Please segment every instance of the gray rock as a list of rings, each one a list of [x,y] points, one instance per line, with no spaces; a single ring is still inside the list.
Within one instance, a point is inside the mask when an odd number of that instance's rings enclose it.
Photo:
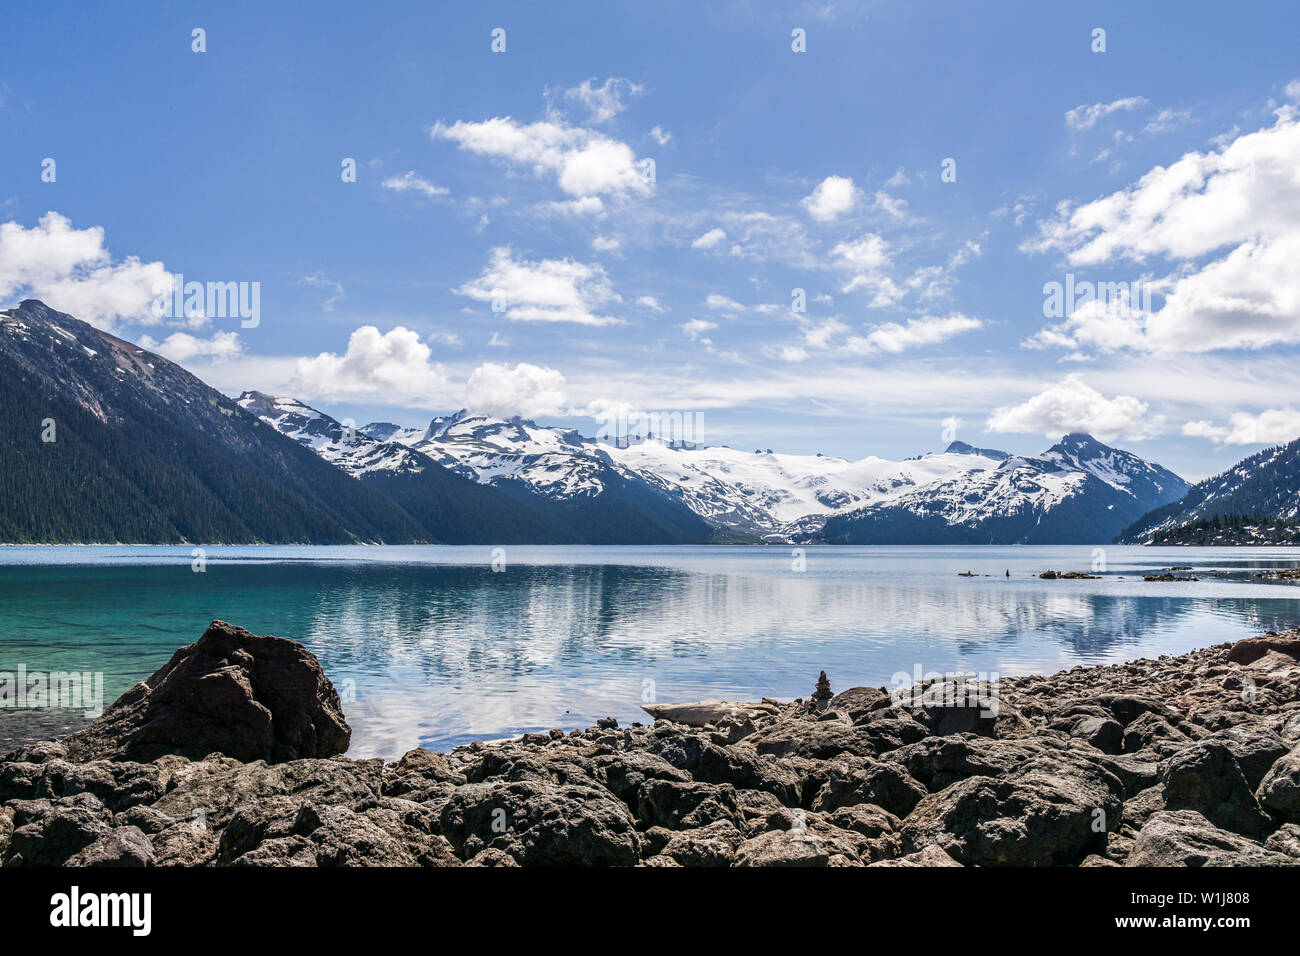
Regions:
[[[1119,754],[1123,748],[1124,728],[1118,721],[1105,717],[1084,717],[1074,724],[1070,732],[1072,737],[1082,740],[1107,754]]]
[[[660,852],[685,867],[721,867],[730,866],[735,857],[737,849],[746,839],[731,822],[723,820],[714,823],[706,827],[673,832]]]
[[[670,829],[689,829],[707,826],[720,820],[726,820],[739,828],[743,822],[735,787],[729,784],[716,784],[697,782],[684,783],[662,780],[650,780],[643,784],[637,795],[638,816],[647,826],[660,826]]]
[[[736,703],[724,701],[701,701],[695,702],[646,705],[642,708],[654,719],[695,727],[703,727],[709,724],[715,725],[728,718],[754,717],[774,714],[778,711],[775,706],[763,703]]]
[[[347,751],[351,732],[344,719],[339,698],[316,659],[302,644],[274,637],[261,637],[221,621],[214,621],[197,643],[178,650],[164,667],[123,695],[89,726],[63,739],[69,759],[82,762],[98,759],[148,761],[162,754],[179,754],[196,760],[216,752],[245,761],[264,759],[273,763],[306,757],[327,757]]]
[[[823,778],[810,804],[811,810],[827,812],[843,807],[865,804],[874,804],[901,818],[907,816],[927,793],[926,789],[897,764],[880,761],[861,761],[840,766],[833,765],[821,774]]]
[[[67,860],[65,865],[72,867],[143,867],[155,865],[155,853],[152,845],[144,833],[134,826],[115,827],[110,833],[100,837]]]
[[[287,837],[268,840],[252,850],[237,858],[232,865],[238,867],[317,867],[316,845],[309,839],[300,835],[294,835]]]
[[[925,867],[961,867],[962,864],[958,862],[942,849],[936,846],[928,846],[917,851],[898,858],[882,860],[867,865],[877,867],[900,867],[904,868]]]
[[[154,835],[151,840],[155,855],[155,866],[176,866],[187,867],[204,865],[214,860],[218,850],[218,835],[197,821],[184,821],[175,824]]]
[[[563,785],[526,780],[522,781],[468,784],[458,789],[441,809],[441,830],[463,860],[491,847],[503,849],[523,865],[635,865],[639,859],[639,838],[628,808],[602,787]]]
[[[1268,837],[1265,843],[1265,849],[1293,857],[1300,861],[1300,825],[1288,823],[1284,825]]]
[[[64,864],[69,858],[112,830],[112,815],[98,799],[88,793],[51,800],[13,801],[8,805],[13,814],[13,828],[4,862],[5,866],[55,866]]]
[[[1257,795],[1260,805],[1290,821],[1300,821],[1300,745],[1276,761],[1266,774],[1258,788]]]
[[[1207,740],[1186,748],[1169,760],[1163,769],[1166,810],[1193,810],[1203,815],[1217,826],[1251,836],[1263,837],[1273,826],[1271,819],[1260,807],[1230,749],[1223,743]]]
[[[1259,723],[1245,723],[1219,731],[1205,739],[1223,743],[1233,754],[1249,786],[1253,790],[1258,787],[1271,767],[1290,749],[1278,734]]]
[[[1165,718],[1153,712],[1148,712],[1140,715],[1126,726],[1123,741],[1123,750],[1126,754],[1141,751],[1150,751],[1162,757],[1168,757],[1185,747],[1191,740],[1186,734],[1176,728]]]
[[[769,831],[742,843],[736,852],[734,866],[739,867],[823,867],[828,865],[831,854],[822,840],[805,831]]]
[[[1108,831],[1119,826],[1123,785],[1098,763],[1088,763],[1057,754],[1033,757],[1025,765],[998,778],[971,777],[923,799],[903,824],[904,849],[914,852],[932,844],[940,847],[955,859],[967,865],[1075,865],[1090,853],[1105,852]]]
[[[1256,842],[1214,826],[1209,820],[1194,810],[1161,811],[1151,816],[1138,834],[1133,849],[1126,862],[1126,866],[1160,866],[1213,867],[1294,865],[1300,861],[1266,849]]]

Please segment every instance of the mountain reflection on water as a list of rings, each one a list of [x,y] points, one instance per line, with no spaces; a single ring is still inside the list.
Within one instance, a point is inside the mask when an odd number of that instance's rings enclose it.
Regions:
[[[858,684],[889,685],[900,672],[961,670],[1019,674],[1182,651],[1300,622],[1296,585],[1255,580],[1253,570],[1296,564],[1286,549],[1151,549],[1106,547],[1104,573],[1096,580],[1041,580],[1041,569],[1088,570],[1098,558],[1091,548],[810,548],[793,557],[790,548],[510,548],[502,571],[492,571],[489,548],[211,548],[204,573],[192,572],[190,551],[182,548],[0,549],[0,670],[103,670],[108,701],[160,666],[178,645],[193,642],[212,617],[302,641],[315,652],[344,697],[356,756],[396,756],[418,743],[435,749],[527,731],[587,726],[608,713],[625,722],[644,718],[642,701],[805,696],[822,668],[837,690]],[[74,728],[84,717],[0,710],[0,743]],[[1200,582],[1147,583],[1142,572],[1193,563]],[[1232,577],[1211,578],[1212,569],[1233,571]]]

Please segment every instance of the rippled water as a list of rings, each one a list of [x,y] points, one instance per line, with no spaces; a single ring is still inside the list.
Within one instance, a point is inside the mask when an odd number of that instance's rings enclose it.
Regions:
[[[793,549],[776,547],[508,548],[499,572],[488,547],[207,548],[205,572],[192,572],[190,549],[162,547],[0,547],[0,669],[103,671],[107,702],[158,668],[178,646],[194,641],[212,617],[302,641],[315,652],[344,697],[356,756],[395,756],[418,744],[435,749],[532,730],[589,726],[599,715],[637,721],[642,701],[805,696],[822,668],[836,687],[889,684],[897,672],[971,670],[1014,675],[1186,650],[1300,622],[1298,585],[1254,578],[1257,570],[1300,565],[1300,552],[1288,548],[1161,549],[1106,547],[1100,580],[1040,580],[1042,569],[1089,570],[1095,557],[1087,547],[918,547],[806,548],[802,572]],[[0,744],[65,732],[85,721],[77,713],[0,710]],[[1198,583],[1146,583],[1140,574],[1175,565],[1195,565]]]

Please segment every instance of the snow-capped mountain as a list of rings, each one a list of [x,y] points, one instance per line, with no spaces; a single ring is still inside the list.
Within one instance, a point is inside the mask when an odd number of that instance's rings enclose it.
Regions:
[[[1300,520],[1300,438],[1287,444],[1268,448],[1244,459],[1229,469],[1192,486],[1184,497],[1142,516],[1121,532],[1121,540],[1128,543],[1145,543],[1158,533],[1203,519],[1221,516],[1238,516],[1270,519],[1287,522]]]
[[[594,445],[575,433],[539,427],[530,422],[479,418],[463,415],[435,419],[427,429],[405,429],[388,422],[353,428],[295,399],[245,391],[237,404],[283,435],[314,451],[323,459],[389,497],[428,528],[434,540],[451,543],[624,544],[703,543],[713,539],[715,529],[681,503],[637,477],[615,468]]]
[[[1038,457],[1007,457],[991,468],[970,470],[951,479],[938,481],[892,500],[829,519],[823,532],[826,542],[859,544],[994,543],[1103,543],[1111,541],[1133,517],[1182,497],[1189,485],[1176,474],[1127,452],[1107,446],[1084,434],[1070,434]]]
[[[338,421],[294,399],[274,397],[257,391],[243,391],[236,403],[271,426],[279,432],[316,452],[319,456],[357,478],[376,472],[402,474],[422,472],[428,463],[424,457],[400,442],[377,439],[361,429],[346,426]]]
[[[1141,513],[1182,496],[1188,485],[1170,471],[1082,434],[1068,435],[1039,457],[1013,457],[1004,452],[953,441],[946,450],[900,461],[742,451],[724,446],[691,447],[650,439],[619,446],[520,418],[502,419],[463,411],[433,419],[426,429],[373,422],[344,437],[338,422],[294,400],[245,393],[239,404],[355,476],[416,471],[433,465],[539,506],[575,528],[580,541],[610,535],[611,523],[666,522],[673,540],[865,543],[1105,542]],[[682,514],[690,514],[698,526],[683,521]]]
[[[692,510],[711,521],[756,533],[769,540],[816,541],[827,518],[878,502],[894,500],[915,490],[971,471],[992,468],[1003,453],[951,450],[898,462],[872,456],[856,461],[819,455],[796,455],[742,451],[722,446],[683,450],[653,439],[610,451],[611,457],[624,468],[636,472],[685,501]]]
[[[734,535],[775,541],[816,539],[827,516],[900,496],[911,490],[974,469],[992,468],[1006,453],[975,449],[957,442],[947,451],[898,462],[872,457],[856,461],[820,455],[790,455],[736,450],[725,446],[684,447],[653,438],[623,446],[587,438],[572,430],[547,427],[522,419],[501,419],[464,412],[434,419],[427,429],[402,429],[388,422],[364,426],[361,431],[376,438],[394,436],[455,472],[486,484],[519,483],[533,493],[557,500],[598,494],[616,480],[644,483],[679,502],[713,526]]]

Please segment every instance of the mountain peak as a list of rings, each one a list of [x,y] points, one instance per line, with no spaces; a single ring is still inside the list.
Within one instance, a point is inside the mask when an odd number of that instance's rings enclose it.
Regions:
[[[976,447],[961,441],[952,441],[945,450],[943,454],[953,454],[972,455],[992,458],[996,460],[1004,460],[1010,457],[1008,453],[998,450]]]

